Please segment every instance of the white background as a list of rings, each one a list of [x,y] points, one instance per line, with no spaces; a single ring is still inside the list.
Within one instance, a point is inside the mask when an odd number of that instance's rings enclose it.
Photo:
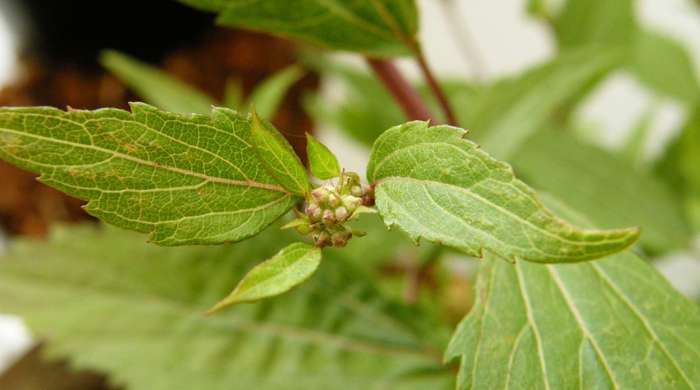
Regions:
[[[524,68],[549,58],[554,52],[553,42],[545,28],[524,14],[525,0],[461,0],[459,13],[471,35],[484,64],[486,78],[491,79],[518,72]],[[626,132],[655,98],[632,79],[624,74],[618,74],[610,79],[606,84],[579,113],[586,121],[600,124],[605,141],[613,146],[621,142]],[[681,40],[694,55],[697,65],[700,61],[700,13],[690,0],[640,0],[638,9],[639,15],[644,23]],[[438,0],[420,0],[422,18],[421,33],[430,61],[439,73],[470,78],[474,74],[452,37]],[[676,254],[658,263],[661,270],[686,295],[700,295],[700,261],[687,254]],[[19,319],[0,314],[0,370],[30,345],[30,337]],[[10,25],[17,21],[2,12],[3,0],[0,0],[0,85],[17,76],[15,49],[16,41]],[[685,114],[680,107],[668,100],[656,117],[654,131],[647,146],[651,153],[658,151],[678,127]],[[359,148],[353,149],[351,142],[330,131],[324,138],[329,143],[343,146],[344,151],[354,150],[354,153],[343,152],[344,166],[361,168],[364,152]],[[409,74],[416,74],[412,64],[401,64]],[[0,231],[0,253],[6,245]]]

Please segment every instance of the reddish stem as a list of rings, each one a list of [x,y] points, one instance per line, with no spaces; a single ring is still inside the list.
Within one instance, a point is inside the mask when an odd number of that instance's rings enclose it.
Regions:
[[[395,65],[391,61],[381,59],[367,58],[368,63],[375,73],[384,84],[387,89],[394,97],[407,117],[412,120],[430,120],[435,122],[435,118],[424,103],[421,97],[413,87],[401,74]]]
[[[445,94],[431,70],[424,55],[420,49],[415,49],[415,57],[427,83],[433,94],[437,100],[449,124],[454,126],[458,126],[457,119]]]

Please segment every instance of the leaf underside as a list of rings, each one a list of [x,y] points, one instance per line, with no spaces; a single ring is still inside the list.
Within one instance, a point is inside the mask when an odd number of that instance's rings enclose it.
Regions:
[[[195,115],[189,116],[167,113],[142,103],[132,103],[132,113],[115,109],[103,109],[95,111],[63,111],[52,108],[9,108],[0,110],[0,158],[30,171],[40,174],[41,181],[68,194],[87,201],[86,210],[91,214],[114,225],[150,234],[150,240],[161,245],[210,244],[239,241],[258,233],[290,209],[298,199],[267,173],[253,151],[249,120],[228,109],[215,108],[210,116]]]
[[[442,365],[440,354],[449,330],[442,326],[434,326],[424,323],[430,314],[395,304],[352,267],[344,253],[333,251],[326,253],[333,266],[321,267],[310,281],[286,295],[256,304],[242,305],[210,317],[204,314],[208,307],[223,295],[260,259],[273,255],[276,248],[291,242],[293,235],[270,230],[235,246],[170,248],[144,244],[137,234],[112,228],[100,229],[85,226],[57,229],[48,242],[41,244],[19,239],[5,257],[0,257],[0,306],[4,312],[21,315],[36,336],[47,341],[50,357],[68,358],[74,367],[100,370],[108,374],[112,383],[131,390],[164,390],[185,389],[232,390],[386,389],[411,390],[454,388],[454,374]]]
[[[629,251],[602,260],[579,264],[549,265],[520,262],[512,264],[488,257],[483,263],[476,289],[477,304],[458,328],[446,353],[448,359],[459,357],[462,362],[458,379],[458,389],[500,388],[543,389],[694,389],[700,381],[700,310],[676,291],[650,265]]]
[[[179,0],[200,9],[219,13],[217,22],[222,25],[261,31],[295,39],[314,45],[332,49],[354,51],[370,55],[384,57],[410,54],[411,50],[407,42],[413,38],[418,28],[418,20],[416,6],[414,0],[371,0],[355,1],[333,0],[306,0],[300,1],[278,0]]]
[[[624,249],[636,241],[639,235],[638,229],[609,230],[605,231],[579,229],[557,218],[540,203],[533,190],[515,178],[510,166],[494,159],[465,138],[465,130],[447,126],[429,127],[426,122],[411,122],[388,130],[375,143],[368,168],[368,179],[376,185],[375,192],[377,209],[388,226],[398,226],[417,241],[421,238],[454,247],[469,255],[481,257],[484,249],[510,260],[520,259],[537,262],[576,262],[598,258]]]
[[[210,312],[217,311],[227,306],[239,303],[248,303],[282,294],[303,283],[316,271],[321,262],[321,250],[311,245],[303,243],[294,243],[283,249],[270,259],[255,266],[251,271],[247,273],[230,295],[215,306]]]
[[[681,206],[669,188],[660,179],[639,170],[605,150],[578,140],[574,137],[561,131],[542,131],[526,142],[511,161],[518,172],[531,186],[562,199],[567,199],[567,204],[579,210],[598,226],[605,228],[634,225],[640,226],[644,233],[640,239],[640,244],[648,250],[659,253],[687,247],[692,237],[691,231]]]

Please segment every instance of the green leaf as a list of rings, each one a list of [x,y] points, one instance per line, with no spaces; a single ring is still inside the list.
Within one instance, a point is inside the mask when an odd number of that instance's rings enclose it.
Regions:
[[[570,100],[579,98],[620,63],[622,57],[620,53],[614,50],[595,48],[584,48],[578,50],[566,52],[549,62],[535,68],[515,78],[503,80],[485,89],[480,93],[466,93],[466,100],[460,98],[453,100],[456,107],[464,107],[460,111],[460,123],[466,123],[473,132],[475,140],[481,144],[484,149],[497,158],[507,160],[515,153],[521,144],[548,122],[557,111],[569,104]]]
[[[310,170],[315,177],[325,180],[340,176],[341,172],[340,165],[335,155],[323,144],[311,135],[312,134],[306,133],[307,145],[307,153],[309,161]]]
[[[132,112],[113,109],[65,112],[54,108],[0,108],[0,158],[27,170],[40,174],[41,181],[70,195],[89,201],[85,210],[98,218],[121,227],[150,234],[151,241],[163,245],[212,244],[242,240],[259,232],[288,211],[298,200],[267,173],[253,151],[250,125],[247,119],[230,110],[215,107],[211,116],[171,114],[141,103],[131,104]]]
[[[209,114],[215,102],[205,94],[177,79],[158,68],[141,62],[122,53],[114,51],[104,51],[101,56],[101,62],[104,67],[125,83],[140,96],[148,102],[164,110],[186,114],[192,113]]]
[[[598,147],[579,141],[572,136],[561,131],[542,131],[527,141],[514,157],[513,163],[518,174],[529,184],[538,189],[549,193],[561,199],[567,198],[567,204],[587,215],[598,227],[609,228],[620,226],[640,226],[643,232],[640,242],[644,247],[656,253],[685,248],[690,242],[692,234],[682,209],[668,186],[658,178],[634,168],[629,163]]]
[[[658,113],[658,103],[653,101],[648,107],[640,116],[633,125],[620,150],[620,154],[635,167],[644,167],[647,163],[647,153],[646,146],[654,126],[654,120]]]
[[[209,317],[204,314],[210,305],[225,294],[260,259],[271,256],[279,245],[290,243],[294,236],[271,230],[235,246],[164,248],[142,243],[139,237],[129,232],[85,226],[57,230],[46,243],[17,240],[6,257],[0,257],[0,306],[3,312],[21,315],[37,337],[47,341],[50,357],[68,357],[73,367],[95,369],[108,373],[114,384],[132,390],[205,389],[209,390],[360,389],[454,389],[454,375],[441,364],[440,350],[447,344],[449,329],[434,322],[428,313],[396,304],[367,281],[339,250],[323,253],[334,266],[322,267],[308,283],[277,299],[237,307]]]
[[[414,0],[368,0],[352,1],[330,0],[307,0],[299,1],[277,0],[179,0],[184,3],[200,9],[218,13],[217,23],[221,25],[261,31],[298,40],[314,45],[332,49],[354,51],[380,57],[410,54],[412,43],[418,27],[417,9]]]
[[[423,237],[429,240],[454,247],[469,255],[481,257],[484,249],[510,260],[520,259],[537,262],[573,262],[594,259],[622,250],[636,241],[639,235],[638,229],[599,231],[578,229],[557,218],[541,204],[532,190],[514,177],[511,167],[490,157],[475,144],[465,139],[466,131],[448,126],[428,127],[427,123],[417,121],[398,126],[385,132],[374,145],[368,168],[368,180],[375,185],[376,207],[388,226],[396,225],[406,232],[416,241]]]
[[[554,26],[560,47],[565,48],[578,47],[588,45],[619,45],[624,46],[633,40],[637,28],[634,7],[634,0],[567,0],[563,10],[559,14],[555,21]]]
[[[210,313],[231,305],[239,303],[249,303],[280,295],[305,282],[317,269],[321,262],[321,249],[305,243],[295,243],[286,247],[270,259],[255,266],[239,283],[230,295],[211,309]]]
[[[526,9],[529,15],[547,22],[550,22],[553,18],[554,11],[550,0],[528,0],[527,3]]]
[[[630,251],[598,261],[570,265],[548,265],[519,262],[511,264],[490,257],[483,261],[476,289],[477,303],[458,328],[445,355],[449,359],[460,357],[461,361],[457,389],[506,388],[545,389],[672,389],[693,389],[700,381],[700,309],[675,291],[657,271]],[[567,217],[576,218],[569,212]]]
[[[682,102],[689,104],[696,104],[700,98],[700,86],[693,61],[687,49],[672,39],[658,33],[650,31],[640,31],[635,38],[634,56],[629,65],[632,72],[643,82],[651,88],[663,95],[675,98]]]
[[[243,93],[243,87],[239,79],[232,78],[232,79],[227,80],[224,95],[224,99],[222,103],[225,107],[238,111],[243,111],[248,108],[245,107]]]
[[[572,101],[580,98],[613,69],[621,64],[625,56],[616,50],[595,47],[566,51],[550,61],[533,68],[521,75],[501,80],[489,85],[473,85],[455,81],[443,83],[446,92],[456,111],[460,123],[467,124],[472,131],[474,138],[490,153],[499,158],[507,160],[518,148],[525,141],[565,108],[570,106]],[[329,107],[320,98],[307,102],[306,106],[318,121],[332,124],[362,143],[370,145],[385,129],[403,121],[405,117],[400,109],[378,81],[372,76],[333,64],[323,64],[310,65],[338,79],[348,92],[340,104]],[[430,95],[424,86],[418,85],[418,90],[425,93],[426,99]]]
[[[370,146],[384,130],[398,123],[405,121],[405,115],[389,93],[375,76],[346,66],[342,66],[331,62],[311,65],[316,70],[337,83],[342,83],[344,93],[342,101],[331,105],[320,95],[309,95],[305,101],[305,107],[312,115],[316,123],[325,123],[340,130],[362,144]]]
[[[283,187],[295,194],[303,196],[310,190],[310,183],[305,169],[292,147],[287,141],[274,127],[271,123],[259,117],[255,111],[252,114],[252,138],[256,153],[270,174],[274,177],[281,183]]]
[[[695,232],[700,231],[700,165],[697,158],[700,154],[700,111],[696,111],[690,115],[679,136],[670,143],[661,159],[656,164],[655,169],[661,178],[666,180],[683,202],[688,214],[693,222]]]
[[[291,66],[273,75],[259,84],[253,91],[248,101],[257,108],[256,109],[259,116],[263,118],[270,119],[276,114],[284,97],[291,87],[304,75],[304,71],[299,66]]]

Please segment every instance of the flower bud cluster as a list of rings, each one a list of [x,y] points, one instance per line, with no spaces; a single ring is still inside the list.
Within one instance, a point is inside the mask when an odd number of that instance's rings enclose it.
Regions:
[[[327,184],[314,189],[307,197],[304,212],[294,224],[295,230],[304,235],[311,235],[317,247],[333,246],[338,247],[344,247],[351,238],[359,233],[353,231],[343,224],[355,217],[361,206],[365,205],[365,199],[371,195],[370,191],[361,184],[359,177],[353,173],[344,173],[336,185]]]

